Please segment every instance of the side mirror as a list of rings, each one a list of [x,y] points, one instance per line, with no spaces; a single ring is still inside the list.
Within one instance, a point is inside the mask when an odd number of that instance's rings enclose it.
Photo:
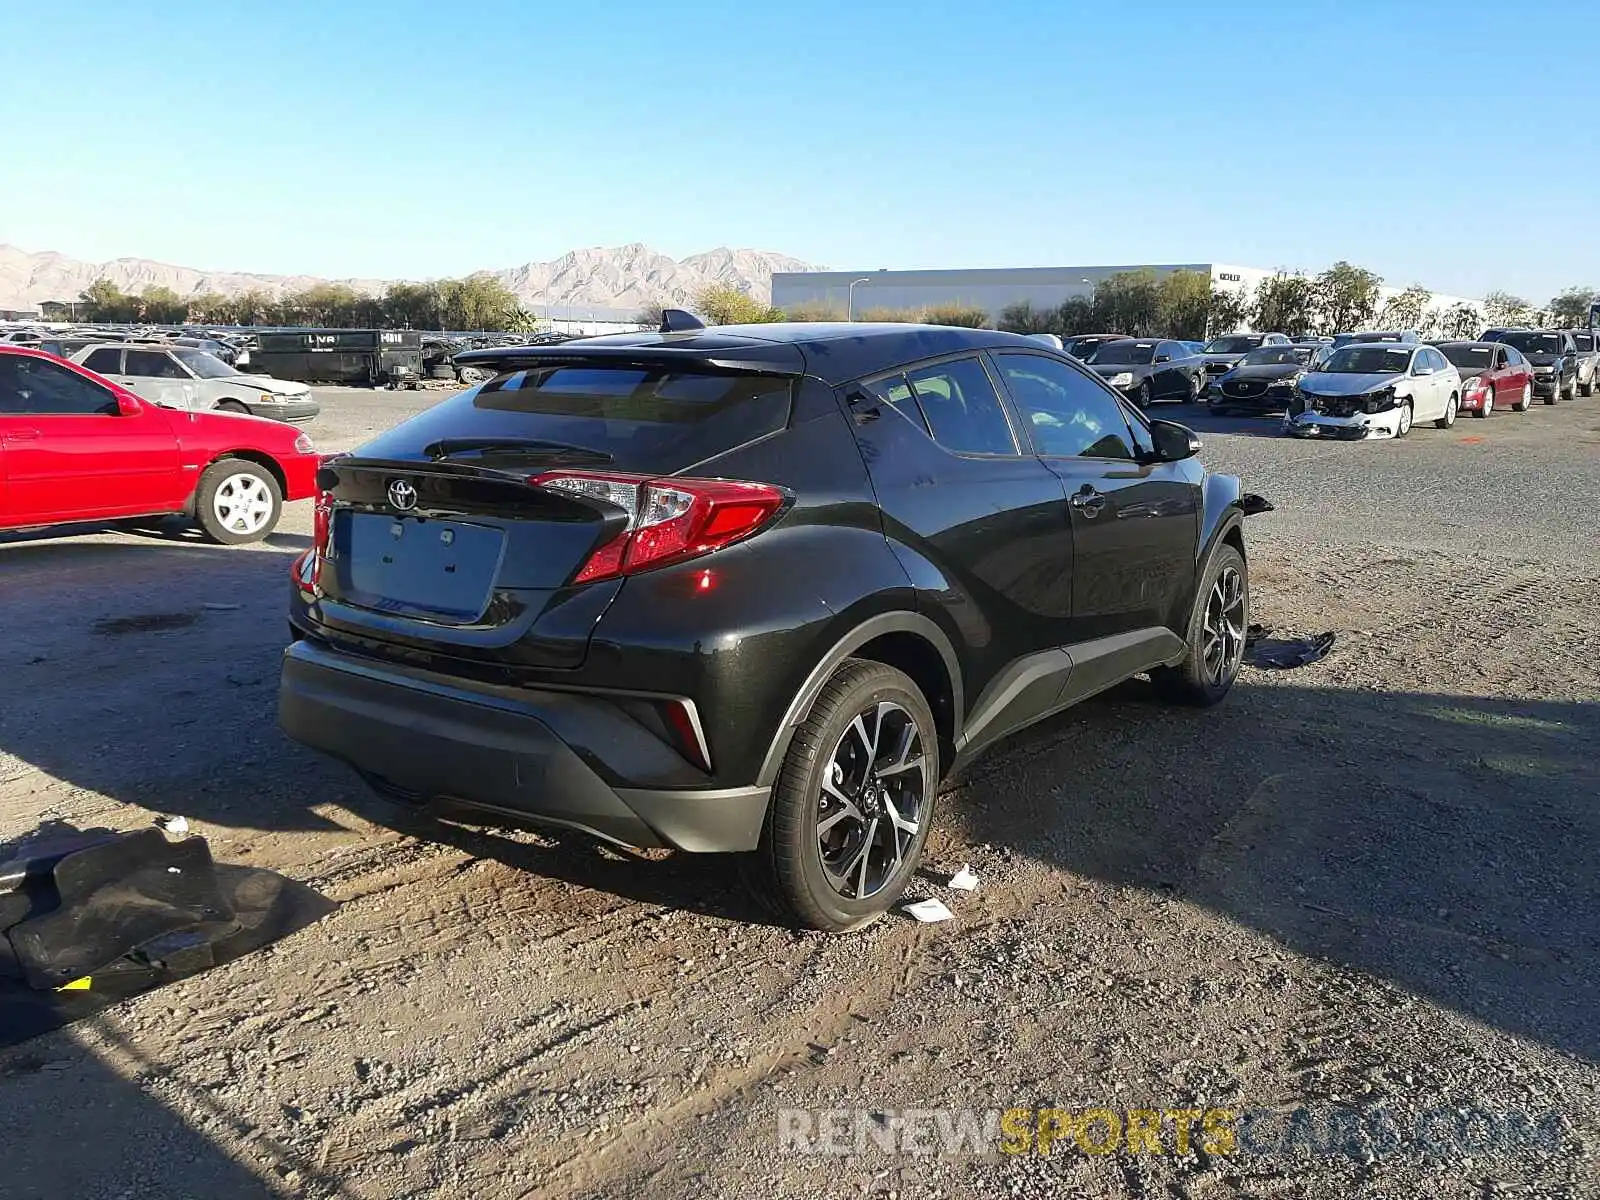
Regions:
[[[1162,354],[1155,356],[1154,361],[1157,364],[1171,361],[1171,356]]]
[[[136,416],[142,411],[140,403],[137,399],[127,393],[117,393],[117,400],[118,415],[123,416]]]
[[[1419,366],[1414,369],[1413,374],[1417,376],[1427,376],[1434,373],[1434,368],[1427,366]]]
[[[1163,420],[1154,420],[1149,423],[1154,449],[1154,462],[1176,462],[1195,456],[1203,445],[1197,434],[1186,426],[1175,422]]]

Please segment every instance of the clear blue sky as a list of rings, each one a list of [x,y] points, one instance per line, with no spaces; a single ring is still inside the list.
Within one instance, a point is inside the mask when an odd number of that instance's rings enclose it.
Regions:
[[[1567,284],[1600,284],[1600,8],[1593,0],[1213,0],[1209,3],[816,0],[800,5],[688,0],[423,4],[408,0],[22,4],[7,12],[0,103],[8,134],[0,183],[0,241],[92,260],[132,255],[209,268],[374,277],[435,276],[552,257],[573,247],[643,242],[677,257],[721,244],[778,250],[839,269],[1211,261],[1316,269],[1339,257],[1455,295],[1501,286],[1540,301]]]

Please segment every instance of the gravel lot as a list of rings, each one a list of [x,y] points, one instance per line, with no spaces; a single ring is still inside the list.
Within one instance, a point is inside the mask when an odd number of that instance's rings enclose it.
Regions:
[[[921,893],[946,900],[957,919],[931,926],[894,916],[859,937],[824,938],[772,927],[748,905],[727,862],[682,856],[630,858],[575,841],[427,823],[369,795],[348,772],[288,744],[273,721],[287,565],[310,540],[309,505],[295,505],[268,545],[229,551],[174,537],[105,532],[0,545],[0,840],[48,821],[142,827],[158,812],[183,812],[221,859],[280,869],[343,903],[333,917],[273,948],[0,1055],[0,1194],[9,1197],[812,1196],[1455,1197],[1599,1195],[1600,913],[1600,681],[1600,397],[1368,445],[1288,442],[1269,421],[1196,418],[1211,466],[1237,472],[1279,508],[1250,522],[1256,615],[1281,634],[1338,631],[1334,655],[1296,672],[1248,671],[1226,706],[1204,714],[1164,710],[1137,681],[998,748],[945,798]],[[1533,1145],[1267,1146],[1179,1154],[1168,1125],[1162,1153],[1085,1153],[1068,1137],[1051,1154],[890,1154],[869,1136],[858,1155],[807,1155],[779,1145],[780,1110],[860,1109],[880,1132],[904,1109],[1264,1109],[1287,1120],[1299,1109],[1411,1120],[1425,1111],[1558,1114]],[[325,449],[346,448],[441,395],[329,390],[312,433]],[[105,621],[155,615],[183,627],[118,633]],[[964,862],[983,882],[972,895],[940,886]]]

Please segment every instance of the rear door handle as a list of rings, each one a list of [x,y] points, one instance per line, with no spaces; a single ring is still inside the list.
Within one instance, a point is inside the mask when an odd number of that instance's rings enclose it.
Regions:
[[[1107,497],[1093,488],[1091,485],[1085,484],[1080,490],[1072,495],[1070,499],[1072,506],[1090,517],[1096,516],[1105,506]]]

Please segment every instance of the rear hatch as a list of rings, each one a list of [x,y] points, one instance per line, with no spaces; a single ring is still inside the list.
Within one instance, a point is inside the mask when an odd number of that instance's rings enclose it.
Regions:
[[[597,549],[614,542],[629,525],[628,511],[593,496],[531,482],[552,472],[583,471],[652,477],[715,471],[712,460],[788,425],[794,380],[783,376],[673,364],[571,361],[518,367],[435,407],[323,467],[318,538],[324,546],[311,616],[331,635],[358,638],[365,648],[433,664],[437,656],[493,664],[497,671],[581,666],[594,626],[625,582],[620,577],[574,582]]]

